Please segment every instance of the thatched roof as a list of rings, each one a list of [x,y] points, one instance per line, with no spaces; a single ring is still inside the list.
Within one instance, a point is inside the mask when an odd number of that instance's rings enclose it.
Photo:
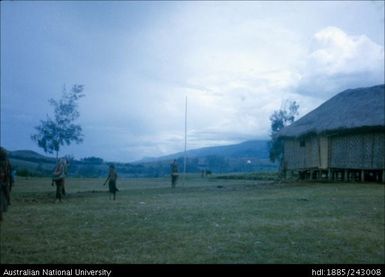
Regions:
[[[384,89],[385,85],[379,85],[371,87],[365,88],[349,89],[342,92],[333,97],[312,111],[279,132],[279,137],[298,137],[313,133],[316,134],[328,133],[329,132],[363,128],[385,128],[385,94]]]

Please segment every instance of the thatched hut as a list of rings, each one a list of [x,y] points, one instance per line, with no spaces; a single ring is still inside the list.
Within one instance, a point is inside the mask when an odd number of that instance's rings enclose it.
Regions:
[[[283,162],[283,173],[298,173],[301,178],[314,179],[322,178],[346,180],[377,181],[385,182],[385,100],[384,85],[346,90],[333,97],[314,110],[280,131],[279,138],[283,140],[284,149]]]

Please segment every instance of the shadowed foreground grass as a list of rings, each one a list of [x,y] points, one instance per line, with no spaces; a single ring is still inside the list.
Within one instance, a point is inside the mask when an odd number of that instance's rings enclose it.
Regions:
[[[292,263],[384,263],[384,185],[352,183],[276,183],[269,181],[205,179],[189,176],[184,184],[180,181],[176,189],[171,190],[169,178],[118,180],[119,190],[116,201],[110,200],[102,179],[68,179],[67,184],[67,195],[62,204],[54,204],[55,189],[50,186],[50,180],[42,178],[18,179],[12,194],[13,202],[1,225],[1,263],[84,263],[88,264],[107,263],[135,264],[204,263],[217,264],[238,263],[269,264]]]

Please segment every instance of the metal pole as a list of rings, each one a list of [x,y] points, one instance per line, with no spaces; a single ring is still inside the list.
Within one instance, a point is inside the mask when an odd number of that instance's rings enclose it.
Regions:
[[[186,95],[185,108],[185,140],[184,157],[184,171],[183,184],[185,184],[186,170],[186,158],[187,142],[187,97]]]

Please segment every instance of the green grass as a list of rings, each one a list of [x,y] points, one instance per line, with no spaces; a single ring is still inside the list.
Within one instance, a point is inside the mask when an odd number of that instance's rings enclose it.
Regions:
[[[187,176],[184,186],[181,179],[176,189],[171,190],[169,178],[118,180],[117,201],[110,200],[103,179],[68,179],[66,187],[68,194],[62,204],[54,204],[55,190],[50,185],[50,180],[42,178],[18,179],[12,194],[13,201],[1,224],[1,263],[70,263],[173,264],[177,263],[192,264],[225,264],[232,263],[251,264],[309,263],[314,264],[337,263],[384,263],[384,185],[362,183],[279,183],[270,181],[205,179],[195,176]]]
[[[263,181],[261,180],[268,181],[278,181],[279,179],[279,174],[276,172],[258,172],[254,173],[240,173],[226,174],[216,175],[215,178],[220,179],[224,179],[243,180],[258,180]]]

